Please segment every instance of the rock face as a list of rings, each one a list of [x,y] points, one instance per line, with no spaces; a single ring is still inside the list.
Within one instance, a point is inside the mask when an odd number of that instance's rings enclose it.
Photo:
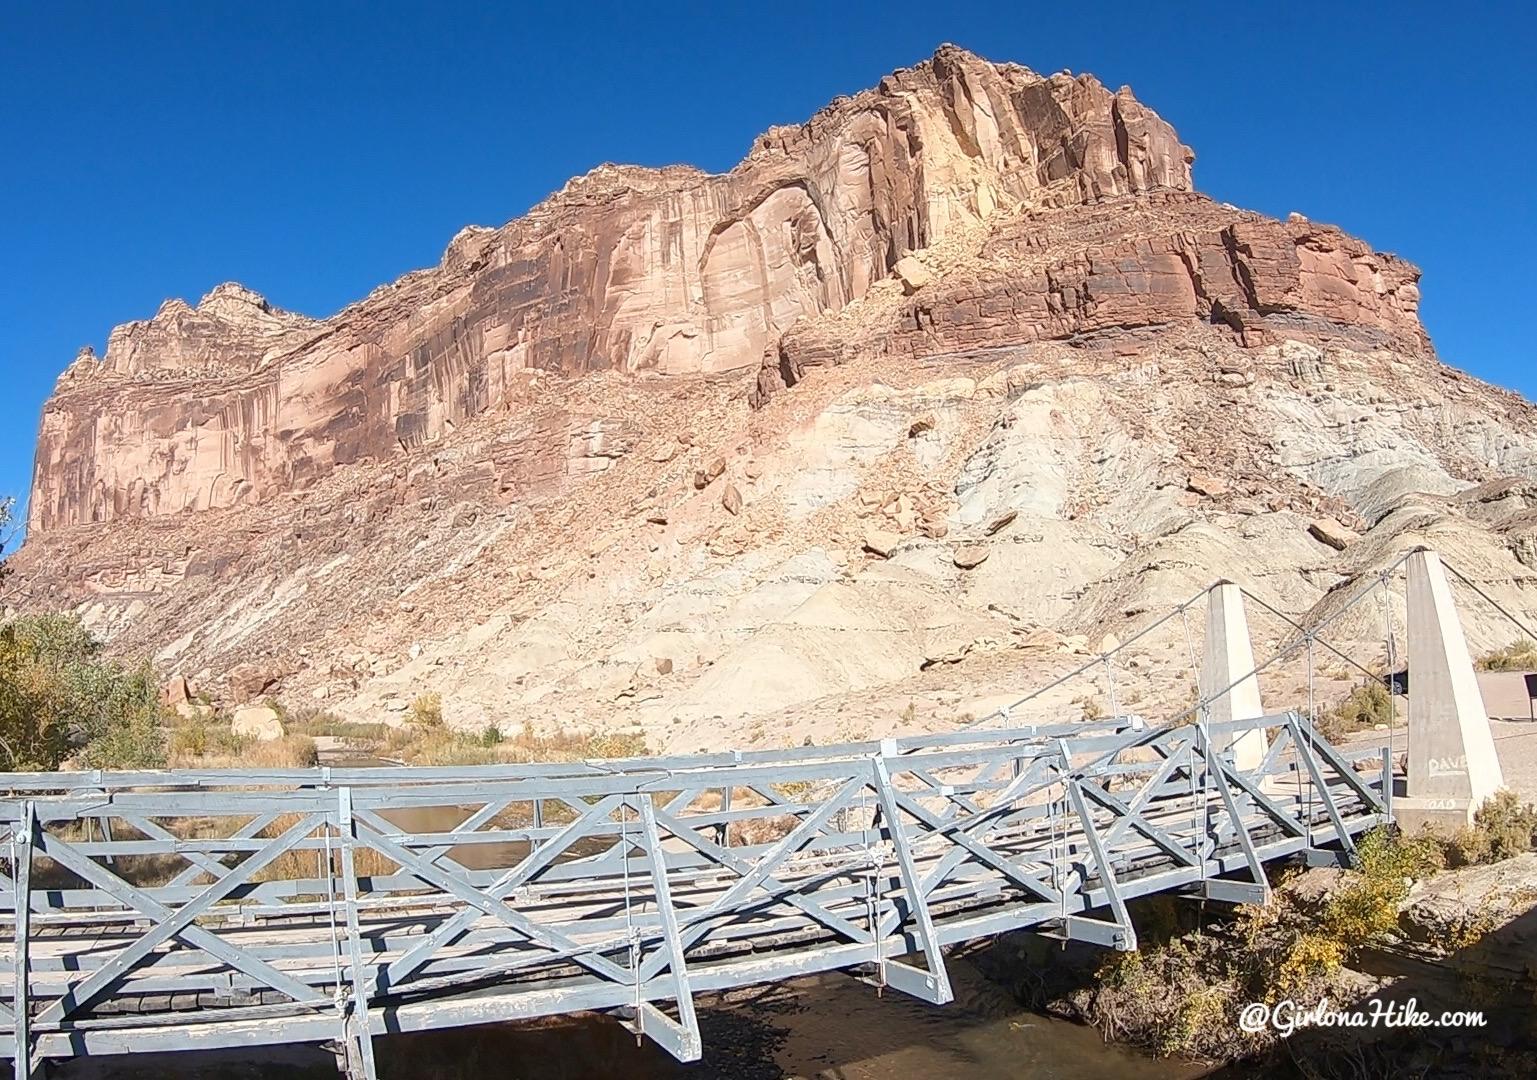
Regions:
[[[43,417],[30,510],[30,530],[227,506],[309,486],[338,466],[390,456],[440,437],[473,416],[510,404],[534,372],[715,372],[755,365],[798,317],[836,310],[863,296],[908,251],[934,243],[1003,207],[1075,205],[1158,190],[1189,190],[1191,155],[1167,124],[1123,90],[1113,93],[1089,76],[1044,78],[1016,65],[995,65],[948,45],[927,62],[886,77],[877,89],[837,101],[803,125],[770,130],[732,172],[715,177],[689,168],[598,167],[501,229],[469,228],[454,237],[438,267],[411,274],[322,323],[281,312],[238,285],[221,285],[195,307],[169,300],[153,319],[114,330],[103,361],[83,354],[61,379]]]
[[[1341,341],[1420,352],[1427,346],[1418,318],[1418,269],[1394,256],[1378,253],[1334,228],[1305,222],[1282,223],[1220,205],[1188,191],[1173,190],[1073,207],[1025,212],[995,225],[977,252],[934,284],[891,306],[884,317],[850,332],[847,319],[803,320],[782,337],[778,350],[765,357],[756,401],[803,378],[807,369],[873,353],[906,358],[1128,330],[1204,322],[1228,325],[1247,348],[1284,340]]]
[[[1189,150],[1126,90],[1112,93],[1088,76],[1045,78],[945,46],[932,59],[761,139],[729,174],[603,166],[501,229],[465,229],[436,267],[409,275],[323,322],[286,314],[234,285],[115,331],[104,359],[83,354],[63,376],[42,420],[29,533],[0,601],[25,610],[76,610],[117,655],[145,658],[223,703],[267,699],[376,723],[437,692],[447,723],[474,731],[643,730],[651,747],[681,751],[905,733],[980,718],[1081,663],[1089,642],[1138,642],[1114,679],[1033,699],[1029,721],[1051,722],[1133,700],[1147,717],[1189,702],[1189,648],[1176,620],[1143,637],[1156,618],[1219,577],[1238,582],[1294,621],[1321,616],[1417,544],[1432,545],[1526,623],[1537,622],[1537,409],[1440,364],[1418,324],[1416,270],[1325,225],[1265,219],[1191,192]],[[1378,664],[1385,627],[1358,609],[1331,624],[1330,644]],[[1475,651],[1506,645],[1515,633],[1483,603],[1462,609]],[[1266,707],[1305,705],[1286,665],[1267,670]]]

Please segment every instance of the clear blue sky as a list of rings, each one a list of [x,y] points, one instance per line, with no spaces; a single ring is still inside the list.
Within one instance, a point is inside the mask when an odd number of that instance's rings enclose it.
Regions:
[[[37,417],[56,376],[84,343],[101,350],[113,324],[151,315],[166,296],[196,299],[222,280],[240,280],[284,307],[323,317],[409,269],[433,264],[461,225],[501,223],[602,160],[728,169],[768,124],[800,121],[834,96],[873,85],[886,71],[924,59],[944,40],[1042,71],[1093,71],[1113,88],[1127,82],[1197,150],[1196,185],[1220,199],[1281,216],[1293,210],[1336,224],[1423,267],[1424,316],[1445,361],[1537,397],[1534,188],[1537,178],[1531,83],[1537,72],[1537,24],[1527,5],[1093,3],[965,5],[887,2],[548,5],[543,12],[512,5],[294,3],[0,3],[0,368],[5,388],[0,436],[0,493],[26,494]]]

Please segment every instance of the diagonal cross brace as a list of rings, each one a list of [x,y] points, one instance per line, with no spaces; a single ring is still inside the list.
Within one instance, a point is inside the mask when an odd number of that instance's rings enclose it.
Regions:
[[[1124,935],[1115,945],[1123,951],[1134,951],[1137,947],[1137,938],[1108,857],[1086,803],[1077,778],[1066,778],[1068,796],[1081,823],[1087,845],[1096,863],[1099,879],[1105,891],[1109,905],[1115,917],[1116,928]]]
[[[1130,815],[1141,815],[1148,804],[1155,801],[1178,766],[1190,763],[1193,744],[1187,742],[1181,749],[1167,753],[1148,781],[1142,785],[1130,802],[1124,804]],[[1106,832],[1103,843],[1112,848],[1133,825],[1134,817],[1122,816]]]
[[[1332,744],[1318,735],[1316,730],[1297,717],[1296,726],[1299,737],[1299,747],[1306,745],[1309,752],[1314,751],[1336,771],[1344,782],[1356,792],[1367,806],[1378,812],[1383,812],[1385,801],[1381,793],[1375,790],[1369,783],[1362,779]],[[1308,737],[1304,740],[1300,738],[1305,726]]]
[[[1300,734],[1296,715],[1292,713],[1287,722],[1292,729],[1294,740],[1298,747],[1298,753],[1315,785],[1335,830],[1337,838],[1347,853],[1354,854],[1356,850],[1355,838],[1346,828],[1331,790],[1321,772],[1311,746],[1305,746]],[[1308,838],[1311,845],[1312,830],[1310,821],[1308,831]]]
[[[605,819],[622,800],[619,795],[611,795],[590,806],[586,806],[579,817],[560,830],[550,841],[535,848],[516,866],[510,869],[484,891],[486,897],[499,903],[554,862],[569,845],[581,836],[594,821]],[[439,948],[450,945],[466,932],[482,913],[474,907],[457,914],[436,929],[426,938],[391,964],[383,974],[386,986],[395,986],[417,971]]]
[[[887,833],[894,850],[909,911],[916,924],[918,939],[926,960],[927,971],[921,971],[906,964],[885,958],[885,938],[875,942],[885,983],[934,1004],[945,1004],[953,1000],[953,993],[937,935],[904,829],[896,795],[885,760],[876,756],[872,760],[872,773]]]
[[[1017,775],[986,810],[966,818],[935,814],[901,792],[896,792],[902,806],[937,836],[949,839],[955,846],[924,879],[923,893],[930,896],[969,855],[998,871],[1025,890],[1051,902],[1060,901],[1060,895],[1054,888],[998,855],[971,834],[992,823],[1005,821],[1015,812],[1013,802],[1031,792],[1020,793],[1049,769],[1051,761],[1043,758],[1035,761],[1028,770]]]
[[[1257,786],[1251,778],[1241,771],[1235,769],[1219,756],[1217,762],[1217,769],[1220,774],[1246,794],[1249,803],[1257,806],[1275,820],[1282,830],[1295,837],[1304,837],[1308,830],[1304,825],[1282,809],[1274,797]]]
[[[580,944],[552,927],[540,925],[506,905],[504,899],[524,881],[556,859],[563,847],[553,843],[530,853],[516,869],[486,891],[478,889],[372,829],[358,837],[428,885],[435,885],[468,905],[467,910],[458,913],[385,971],[390,986],[398,985],[397,967],[408,973],[417,970],[445,940],[458,937],[483,914],[490,915],[533,943],[558,951],[570,951],[573,960],[607,980],[628,984],[629,973],[598,954],[595,947],[583,949]],[[581,834],[580,821],[561,831],[574,839]],[[604,817],[622,797],[610,796],[593,809],[609,804]]]
[[[684,949],[691,947],[708,934],[715,919],[735,914],[737,902],[754,889],[765,886],[775,868],[793,853],[801,849],[817,836],[822,828],[855,794],[868,786],[868,780],[856,774],[845,782],[831,798],[815,811],[809,814],[789,833],[767,850],[751,868],[723,894],[704,907],[691,910],[680,925]],[[660,965],[659,958],[653,957],[641,970],[642,980],[654,976]]]
[[[214,863],[212,867],[202,864],[191,853],[185,856],[191,864],[180,871],[167,883],[166,888],[175,888],[190,884],[201,870],[206,870],[218,877],[230,868],[216,860],[208,860]],[[277,812],[254,816],[227,839],[250,839],[281,817]],[[128,819],[129,824],[149,834],[153,831],[145,826],[154,824],[146,819]],[[160,832],[165,834],[161,839],[176,839],[161,827]]]
[[[1190,866],[1198,865],[1198,859],[1181,844],[1178,839],[1163,829],[1148,821],[1140,809],[1129,806],[1113,794],[1087,779],[1079,781],[1079,788],[1085,796],[1117,816],[1118,820],[1107,833],[1106,842],[1107,846],[1112,843],[1128,828],[1137,830],[1177,862]]]
[[[1058,902],[1060,895],[1042,880],[1026,872],[970,835],[973,830],[965,820],[942,820],[905,793],[892,789],[898,805],[931,831],[931,835],[947,838],[955,847],[922,882],[922,894],[927,897],[946,880],[949,873],[969,855],[995,870],[1022,889],[1044,901]]]
[[[1268,903],[1270,896],[1269,882],[1238,803],[1233,794],[1230,774],[1227,763],[1209,741],[1206,748],[1209,770],[1217,774],[1217,785],[1225,810],[1231,821],[1254,884],[1260,887],[1263,903]]]
[[[745,877],[755,869],[750,862],[702,835],[668,812],[661,810],[655,810],[658,821],[667,827],[674,836],[725,868]],[[793,891],[792,886],[772,876],[766,876],[761,883],[766,889],[777,890],[785,900],[831,930],[853,941],[865,942],[869,937],[863,929],[805,896]]]
[[[55,1024],[83,1006],[127,974],[157,947],[176,936],[303,1003],[323,1003],[325,999],[304,983],[284,974],[265,962],[243,953],[193,921],[287,850],[291,843],[309,833],[324,818],[324,814],[309,814],[179,909],[173,910],[74,851],[70,845],[48,834],[42,836],[42,847],[49,856],[147,916],[159,922],[85,980],[68,991],[39,1016],[39,1023]]]
[[[651,797],[638,798],[642,829],[651,870],[655,903],[660,917],[663,939],[661,949],[672,977],[680,1021],[674,1022],[649,1002],[637,1002],[637,1020],[641,1031],[655,1039],[682,1062],[698,1061],[702,1053],[702,1043],[675,908],[673,904],[655,808]]]

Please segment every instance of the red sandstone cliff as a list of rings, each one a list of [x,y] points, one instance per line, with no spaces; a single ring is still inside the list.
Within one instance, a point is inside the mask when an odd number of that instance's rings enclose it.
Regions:
[[[339,465],[395,455],[501,403],[535,371],[709,372],[755,366],[796,318],[837,310],[865,295],[899,258],[1003,209],[1075,206],[1154,191],[1188,191],[1192,155],[1165,122],[1123,90],[1113,93],[1090,76],[1042,76],[945,46],[931,60],[884,78],[878,88],[835,102],[801,126],[775,128],[729,173],[715,177],[689,168],[598,167],[501,229],[468,228],[454,238],[438,267],[410,274],[329,319],[317,321],[279,311],[240,286],[222,285],[195,307],[169,300],[153,319],[115,329],[104,359],[83,353],[62,377],[43,415],[30,509],[33,534],[68,525],[227,506],[309,486]]]

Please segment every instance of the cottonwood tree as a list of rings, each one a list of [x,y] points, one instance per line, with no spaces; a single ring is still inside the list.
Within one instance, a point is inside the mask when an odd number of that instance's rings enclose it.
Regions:
[[[16,522],[14,512],[14,499],[10,497],[0,497],[0,582],[4,581],[8,573],[6,561],[14,541],[20,529],[19,523]]]

